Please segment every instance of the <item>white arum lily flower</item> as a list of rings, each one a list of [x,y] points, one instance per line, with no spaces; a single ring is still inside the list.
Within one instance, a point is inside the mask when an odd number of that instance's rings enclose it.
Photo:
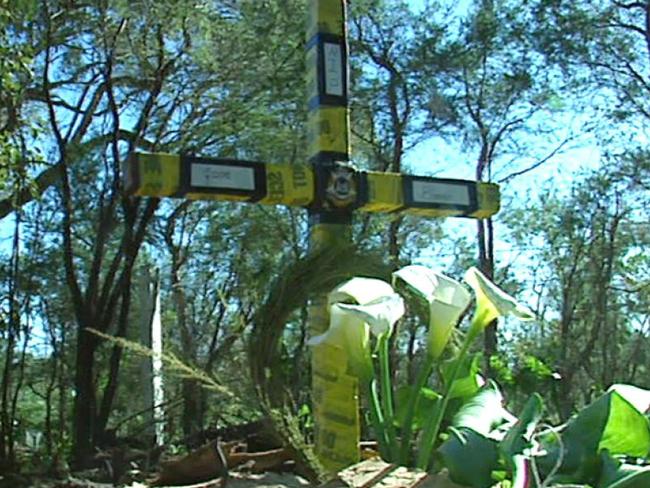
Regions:
[[[394,291],[390,284],[382,280],[373,278],[355,277],[343,283],[330,292],[328,296],[328,305],[341,302],[363,305],[378,299],[382,297],[394,294]]]
[[[362,320],[369,325],[371,331],[376,337],[386,333],[391,334],[395,323],[403,316],[405,311],[403,299],[397,293],[392,293],[391,295],[387,295],[363,305],[354,305],[341,303],[337,304],[339,308]]]
[[[346,351],[349,366],[353,373],[363,381],[371,381],[373,374],[369,337],[370,331],[377,335],[391,331],[395,323],[404,313],[404,305],[402,299],[395,293],[390,285],[382,280],[367,278],[352,278],[334,289],[328,296],[330,323],[328,330],[323,334],[312,338],[308,341],[308,345],[329,344],[340,347]]]
[[[369,340],[369,327],[359,318],[340,308],[339,304],[335,304],[330,307],[330,323],[327,332],[312,338],[306,343],[311,346],[326,344],[337,346],[344,350],[348,359],[348,366],[352,373],[362,381],[367,382],[371,380],[373,375],[373,370]]]
[[[393,274],[394,279],[400,279],[414,292],[421,297],[429,304],[428,354],[434,359],[439,358],[448,342],[454,327],[469,304],[471,298],[469,292],[458,282],[425,266],[413,265],[402,268]]]
[[[522,320],[531,320],[535,319],[534,313],[527,307],[521,304],[498,287],[476,268],[472,267],[466,273],[464,279],[474,291],[476,296],[476,310],[472,325],[473,332],[480,332],[486,328],[493,320],[501,316],[512,315]]]

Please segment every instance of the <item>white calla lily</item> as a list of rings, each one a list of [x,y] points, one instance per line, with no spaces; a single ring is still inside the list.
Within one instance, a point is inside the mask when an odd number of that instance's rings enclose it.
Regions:
[[[328,305],[335,303],[354,303],[363,305],[383,297],[392,295],[394,291],[390,284],[380,279],[360,277],[354,277],[341,284],[329,293],[328,298]]]
[[[309,339],[308,345],[315,346],[328,343],[345,349],[351,371],[363,381],[368,382],[372,379],[373,371],[369,340],[370,331],[377,335],[391,331],[395,323],[404,313],[404,305],[402,299],[393,290],[390,284],[378,279],[357,277],[349,280],[336,287],[328,296],[330,322],[328,330],[324,333]]]
[[[521,304],[498,287],[491,281],[479,270],[475,266],[467,270],[464,279],[474,291],[476,296],[476,310],[472,325],[475,332],[481,332],[496,318],[507,315],[512,315],[521,320],[534,320],[536,315],[527,307]]]
[[[402,268],[393,274],[394,279],[400,279],[413,291],[427,301],[429,308],[428,354],[435,359],[439,358],[448,342],[454,327],[469,304],[471,298],[469,292],[458,282],[425,266],[412,265]]]
[[[346,353],[350,370],[362,381],[368,381],[372,379],[373,371],[369,340],[369,327],[358,317],[341,308],[337,303],[330,307],[330,322],[328,330],[323,334],[310,338],[307,344],[311,346],[316,346],[322,344],[331,344],[342,348]]]
[[[377,337],[386,333],[391,333],[394,325],[404,314],[405,311],[403,299],[395,292],[390,295],[385,296],[362,305],[354,305],[341,303],[337,304],[339,308],[350,313],[368,324],[372,333]]]

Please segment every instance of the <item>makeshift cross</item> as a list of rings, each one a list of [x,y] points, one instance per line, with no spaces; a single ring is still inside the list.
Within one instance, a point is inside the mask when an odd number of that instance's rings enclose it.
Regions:
[[[131,158],[126,174],[126,190],[139,196],[224,200],[273,205],[299,206],[308,209],[312,249],[349,241],[352,211],[413,214],[428,217],[462,217],[487,218],[499,210],[499,188],[495,184],[470,181],[357,170],[349,165],[348,48],[346,33],[346,2],[342,0],[309,0],[306,49],[308,104],[308,165],[293,165],[163,154],[137,153]],[[346,372],[347,360],[342,350],[322,345],[314,347],[312,357],[312,381],[316,429],[315,444],[317,454],[326,468],[333,471],[359,461],[359,425],[356,380]],[[328,326],[325,298],[321,297],[310,306],[310,335],[321,334]]]

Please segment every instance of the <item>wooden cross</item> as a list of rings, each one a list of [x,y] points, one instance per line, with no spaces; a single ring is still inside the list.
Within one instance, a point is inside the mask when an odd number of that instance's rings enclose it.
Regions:
[[[295,165],[165,154],[137,153],[131,158],[126,173],[126,190],[137,196],[168,197],[202,200],[222,200],[271,205],[299,206],[308,209],[312,249],[350,240],[352,212],[400,213],[430,217],[457,217],[488,218],[499,210],[499,187],[491,183],[359,170],[350,165],[348,84],[349,86],[348,49],[346,30],[346,2],[342,0],[309,0],[306,49],[308,108],[308,164]],[[347,359],[342,351],[322,346],[314,347],[312,358],[312,390],[316,428],[315,443],[316,452],[325,468],[334,471],[359,461],[358,385],[346,370]],[[328,323],[325,299],[321,297],[310,305],[310,335],[316,335],[326,331]]]

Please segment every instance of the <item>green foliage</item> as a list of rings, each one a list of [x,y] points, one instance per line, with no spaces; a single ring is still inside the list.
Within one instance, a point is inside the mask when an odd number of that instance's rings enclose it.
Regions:
[[[452,419],[451,425],[457,428],[465,428],[486,436],[496,429],[502,424],[508,420],[510,416],[502,407],[503,397],[496,384],[491,382],[478,392],[467,399]]]
[[[627,456],[643,459],[647,457],[650,450],[650,432],[647,418],[622,395],[612,389],[575,415],[567,424],[560,437],[550,436],[541,441],[549,453],[539,461],[543,467],[555,464],[560,456],[562,460],[556,476],[559,481],[591,483],[597,478],[601,462],[600,455],[604,450],[615,456]]]
[[[441,460],[441,464],[447,468],[451,479],[459,484],[476,488],[490,488],[494,483],[492,472],[498,463],[498,451],[497,442],[469,428],[462,428],[458,429],[451,427],[449,439],[444,442],[438,450]]]
[[[600,477],[596,484],[597,488],[642,488],[646,486],[650,483],[650,466],[642,466],[623,462],[611,456],[606,450],[601,455],[602,467]]]
[[[450,388],[450,399],[454,399],[458,398],[464,400],[476,394],[484,382],[484,380],[480,374],[481,366],[482,354],[478,353],[462,357],[451,358],[445,361],[440,365],[440,375],[444,384]],[[454,365],[458,361],[461,363],[455,380],[451,381],[451,375]]]
[[[407,420],[407,407],[413,396],[419,396],[414,415],[411,421],[414,429],[421,429],[424,425],[426,420],[441,398],[440,394],[429,388],[421,388],[419,392],[416,391],[414,386],[408,385],[403,385],[398,388],[395,397],[396,406],[395,419],[397,427],[404,427]]]
[[[495,409],[502,408],[496,397],[498,391],[491,385],[479,393],[454,418],[448,439],[440,446],[438,453],[440,466],[448,469],[451,477],[456,483],[477,488],[492,487],[506,472],[508,477],[543,480],[547,483],[584,484],[601,488],[620,487],[641,487],[647,479],[650,466],[649,447],[650,430],[646,416],[632,404],[646,401],[650,391],[637,389],[627,385],[618,385],[572,417],[566,426],[540,432],[538,426],[542,414],[543,404],[540,395],[532,394],[517,421],[499,429],[489,425]]]

